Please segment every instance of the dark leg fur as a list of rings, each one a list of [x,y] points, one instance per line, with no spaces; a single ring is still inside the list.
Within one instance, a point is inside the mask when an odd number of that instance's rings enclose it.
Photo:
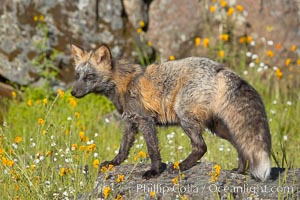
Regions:
[[[207,149],[207,147],[202,137],[202,128],[199,124],[199,122],[191,120],[187,120],[185,121],[181,121],[181,126],[182,128],[188,136],[190,138],[192,146],[192,151],[188,157],[178,165],[181,171],[183,171],[189,169],[194,165],[195,165],[198,160],[206,153]]]
[[[166,164],[162,163],[158,145],[157,132],[155,126],[154,121],[150,119],[144,119],[139,122],[139,128],[141,132],[142,132],[147,145],[148,152],[151,160],[151,169],[146,172],[143,176],[143,178],[148,179],[154,177],[156,177],[166,169]]]
[[[101,162],[100,169],[104,166],[108,166],[109,164],[116,165],[114,166],[119,165],[128,157],[130,148],[131,148],[135,139],[135,135],[137,134],[138,130],[138,129],[135,124],[128,123],[126,126],[123,136],[119,151],[119,152],[116,156],[112,161],[106,161],[102,163]]]
[[[238,159],[239,157],[238,164],[238,168],[235,168],[230,171],[236,173],[241,174],[245,174],[246,168],[246,162],[239,152]]]
[[[219,120],[215,120],[213,126],[210,127],[210,129],[214,132],[220,137],[227,140],[228,141],[238,150],[238,159],[239,157],[238,164],[238,168],[235,168],[230,171],[241,174],[244,174],[246,169],[246,163],[245,159],[243,155],[239,150],[239,149],[235,143],[233,141],[232,136],[228,128],[224,123],[222,120],[218,119]]]

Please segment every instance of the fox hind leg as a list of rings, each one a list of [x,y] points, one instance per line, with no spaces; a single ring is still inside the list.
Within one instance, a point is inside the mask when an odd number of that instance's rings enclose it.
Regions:
[[[247,167],[246,165],[246,161],[243,154],[237,147],[237,146],[234,141],[236,141],[231,137],[233,137],[225,123],[220,119],[215,119],[211,125],[210,123],[209,129],[215,133],[219,137],[228,141],[237,149],[238,153],[238,167],[231,170],[231,171],[236,173],[243,174],[245,173]]]
[[[182,120],[181,122],[181,126],[182,128],[188,136],[190,138],[192,147],[192,151],[188,157],[179,164],[179,167],[181,171],[186,170],[190,168],[206,153],[207,149],[207,147],[202,136],[203,127],[200,125],[202,124],[195,120]]]

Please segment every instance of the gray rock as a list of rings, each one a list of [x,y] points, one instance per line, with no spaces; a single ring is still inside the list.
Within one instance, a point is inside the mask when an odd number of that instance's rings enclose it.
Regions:
[[[147,25],[148,23],[148,7],[149,7],[147,2],[149,2],[150,1],[138,0],[123,0],[124,8],[128,17],[129,20],[135,29],[139,28],[140,27],[139,22],[142,21]]]
[[[38,55],[46,51],[50,53],[50,57],[53,49],[60,51],[64,56],[60,55],[53,61],[56,66],[62,70],[60,78],[67,82],[73,79],[73,68],[70,57],[70,43],[74,42],[86,48],[95,47],[102,43],[108,43],[113,50],[114,55],[123,55],[123,51],[125,44],[124,32],[123,9],[121,0],[111,1],[79,0],[81,1],[49,1],[45,0],[39,1],[28,0],[24,1],[6,1],[2,2],[3,7],[0,11],[0,75],[13,82],[23,85],[27,85],[38,80],[39,72],[32,64],[32,60]],[[45,28],[38,28],[38,22],[33,20],[34,16],[41,16],[46,17],[42,23],[46,24]],[[37,45],[40,41],[45,40],[45,33],[48,38],[43,49],[38,49]],[[64,70],[70,72],[68,76],[64,74]],[[98,4],[98,10],[95,9]]]
[[[193,39],[197,34],[201,33],[203,26],[201,14],[202,14],[202,10],[201,1],[195,0],[190,0],[188,3],[184,1],[178,0],[155,0],[150,4],[149,13],[149,24],[147,33],[147,37],[152,43],[154,47],[158,49],[161,54],[162,60],[166,60],[171,55],[178,57],[178,56],[182,57],[190,54],[190,50],[193,44]]]
[[[101,0],[99,3],[99,13],[98,11],[99,16],[104,22],[112,24],[111,25],[112,30],[118,30],[123,28],[123,24],[122,13],[123,8],[121,0],[113,0],[115,1],[107,0]]]
[[[183,172],[184,176],[175,185],[172,180],[179,174],[170,174],[166,171],[162,173],[159,177],[147,180],[142,179],[142,174],[150,168],[150,164],[124,165],[114,167],[113,171],[102,173],[98,176],[94,191],[89,194],[82,194],[79,199],[94,199],[103,197],[103,187],[111,187],[111,197],[115,198],[120,193],[124,199],[180,199],[183,195],[189,199],[227,199],[230,197],[236,199],[277,199],[280,194],[280,199],[295,199],[300,198],[300,169],[290,169],[286,171],[284,169],[276,168],[272,168],[271,179],[265,182],[259,182],[245,175],[236,174],[229,171],[221,169],[221,172],[216,182],[212,182],[210,173],[214,171],[214,163],[203,163],[201,162],[190,169]],[[118,175],[124,175],[125,179],[122,183],[117,183],[117,179]],[[150,198],[150,191],[155,191],[156,197]]]

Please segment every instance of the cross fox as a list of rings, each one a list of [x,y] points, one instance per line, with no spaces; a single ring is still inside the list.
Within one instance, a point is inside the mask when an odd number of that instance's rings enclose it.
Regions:
[[[79,99],[90,93],[94,93],[103,95],[113,102],[117,111],[121,114],[126,124],[119,152],[113,160],[104,162],[101,166],[110,164],[119,165],[127,158],[136,134],[141,131],[146,142],[151,164],[150,170],[146,171],[142,177],[146,179],[160,175],[168,167],[162,161],[159,149],[156,126],[180,125],[191,141],[192,151],[187,158],[180,163],[178,168],[182,171],[191,168],[207,152],[207,147],[201,133],[207,128],[220,137],[227,140],[238,150],[238,168],[234,169],[238,173],[244,173],[248,167],[253,178],[263,181],[267,180],[270,174],[271,166],[270,156],[271,146],[271,138],[266,114],[263,102],[257,91],[235,73],[221,64],[207,58],[193,57],[151,65],[143,67],[120,60],[113,60],[108,45],[102,45],[95,50],[87,51],[76,45],[72,45],[72,53],[75,63],[75,82],[71,94]]]

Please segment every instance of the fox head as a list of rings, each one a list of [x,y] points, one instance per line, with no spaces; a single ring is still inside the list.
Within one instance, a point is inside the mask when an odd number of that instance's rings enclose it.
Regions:
[[[110,50],[107,45],[102,45],[95,50],[90,51],[86,51],[83,49],[73,44],[72,45],[72,55],[75,62],[75,82],[71,94],[77,98],[81,98],[90,93],[106,93],[111,89],[112,85],[111,81],[112,71],[112,65],[111,54]]]

